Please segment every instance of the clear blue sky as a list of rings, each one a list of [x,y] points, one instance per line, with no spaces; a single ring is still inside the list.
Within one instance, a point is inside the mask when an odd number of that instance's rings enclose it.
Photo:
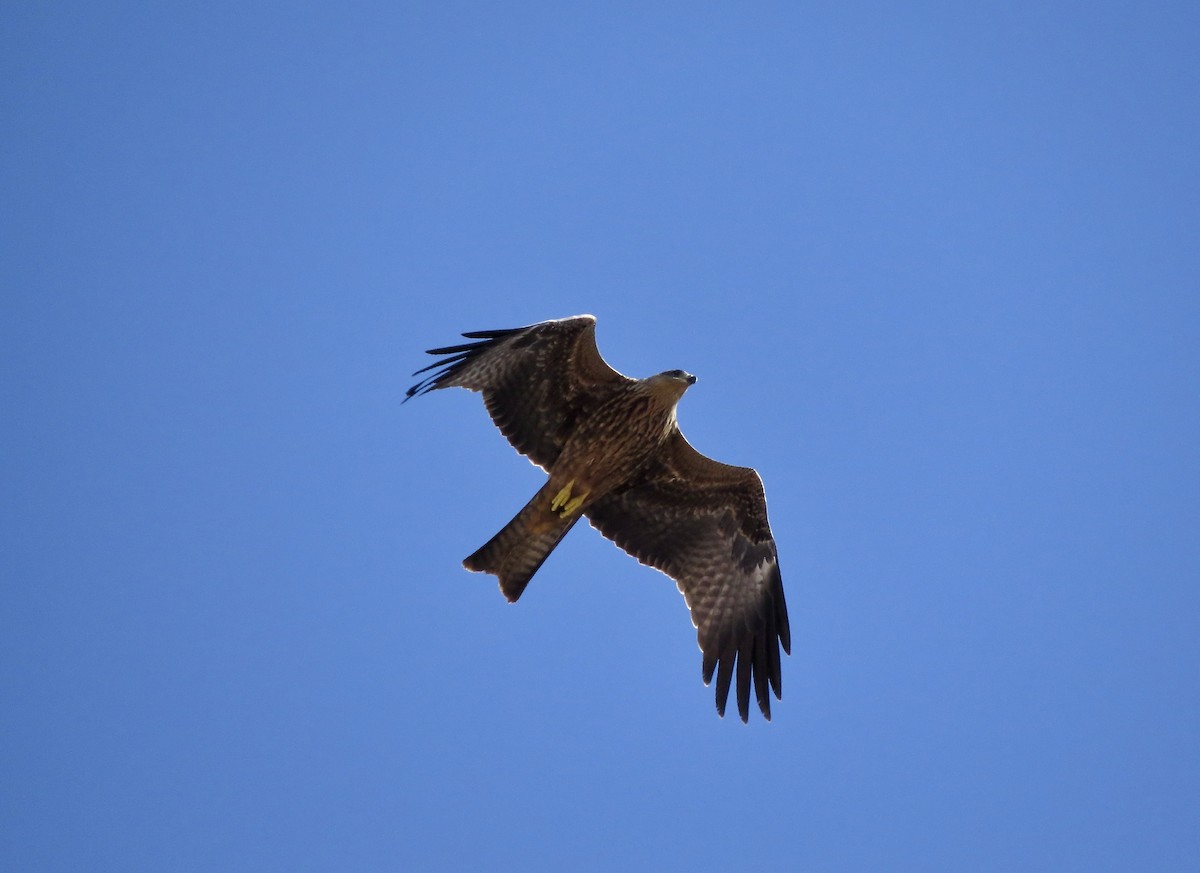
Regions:
[[[1,14],[0,399],[0,868],[13,871],[172,870],[1195,871],[1200,844],[1200,14],[1193,3],[755,4],[173,4],[7,4]],[[632,376],[680,366],[700,376],[679,410],[683,431],[703,452],[763,473],[795,638],[772,723],[717,719],[686,610],[673,584],[581,526],[559,547],[516,607],[459,563],[516,512],[542,479],[489,424],[477,396],[445,391],[399,405],[425,350],[471,331],[594,312],[603,354]]]

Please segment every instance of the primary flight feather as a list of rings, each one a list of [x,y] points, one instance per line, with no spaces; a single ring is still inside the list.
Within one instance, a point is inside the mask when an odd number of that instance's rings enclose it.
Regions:
[[[747,722],[751,685],[763,716],[770,720],[770,690],[781,697],[780,647],[790,654],[790,632],[775,543],[768,524],[763,486],[755,469],[722,464],[695,451],[676,426],[676,404],[696,378],[678,369],[639,380],[624,376],[605,363],[595,344],[595,317],[583,315],[512,329],[463,333],[474,342],[428,350],[441,359],[413,375],[434,371],[408,390],[405,399],[437,389],[457,386],[481,393],[492,420],[515,448],[549,473],[549,480],[497,535],[463,562],[467,569],[496,575],[505,598],[515,602],[551,551],[581,517],[629,554],[674,578],[689,607],[703,657],[704,684],[716,677],[716,707],[723,716],[730,687],[735,684],[740,718]]]

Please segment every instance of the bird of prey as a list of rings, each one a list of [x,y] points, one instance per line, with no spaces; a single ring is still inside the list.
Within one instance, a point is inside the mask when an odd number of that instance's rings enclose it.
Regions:
[[[514,447],[549,474],[549,480],[498,534],[462,562],[468,570],[495,574],[505,598],[514,603],[556,545],[581,517],[632,556],[674,578],[689,608],[702,654],[702,676],[707,686],[716,675],[716,708],[722,717],[734,675],[740,718],[747,722],[751,683],[762,715],[770,720],[770,689],[781,698],[780,646],[790,654],[790,632],[775,543],[768,524],[763,484],[755,469],[722,464],[697,452],[682,435],[676,423],[676,404],[697,378],[677,368],[640,380],[622,375],[607,364],[596,347],[594,316],[583,315],[512,329],[462,333],[473,342],[428,350],[442,359],[415,372],[414,376],[436,369],[407,391],[405,400],[435,389],[461,387],[481,393],[492,420]]]

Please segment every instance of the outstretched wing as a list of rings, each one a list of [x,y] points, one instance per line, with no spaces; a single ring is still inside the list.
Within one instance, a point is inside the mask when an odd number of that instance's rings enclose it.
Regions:
[[[495,424],[518,451],[546,470],[553,465],[576,421],[614,386],[630,380],[612,368],[602,359],[595,342],[595,318],[589,314],[514,329],[468,332],[462,336],[479,341],[434,349],[427,353],[447,356],[413,374],[437,370],[407,390],[405,400],[432,390],[456,386],[482,392],[487,410]]]
[[[781,694],[780,646],[790,654],[790,632],[775,544],[767,520],[765,497],[761,480],[754,469],[721,464],[698,453],[677,430],[637,484],[597,501],[585,512],[593,526],[632,556],[674,578],[689,607],[703,655],[703,676],[706,686],[716,673],[716,706],[722,716],[736,665],[738,710],[742,721],[748,720],[750,686],[753,682],[760,711],[770,720],[769,684],[778,699]]]

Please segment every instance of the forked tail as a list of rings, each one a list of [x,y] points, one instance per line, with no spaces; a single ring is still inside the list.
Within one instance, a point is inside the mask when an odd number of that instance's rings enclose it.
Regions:
[[[581,516],[575,512],[565,519],[552,510],[548,483],[534,497],[503,529],[478,550],[462,562],[467,570],[496,574],[502,592],[509,602],[514,602],[520,597],[529,581],[558,543]]]

